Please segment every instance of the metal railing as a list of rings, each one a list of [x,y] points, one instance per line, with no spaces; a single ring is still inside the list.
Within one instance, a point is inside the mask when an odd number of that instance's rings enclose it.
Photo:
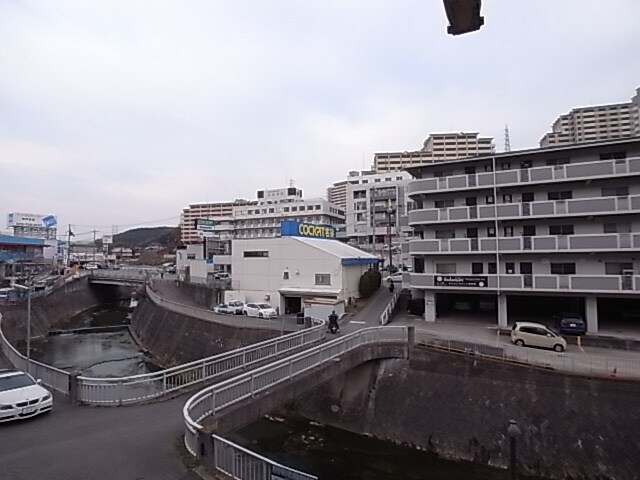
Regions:
[[[640,380],[640,358],[624,357],[616,357],[578,353],[563,353],[527,347],[520,347],[510,344],[502,344],[497,342],[493,345],[485,343],[479,343],[424,330],[416,330],[416,343],[438,348],[447,351],[461,352],[499,360],[536,366],[581,375]]]
[[[78,377],[78,400],[88,404],[113,405],[122,405],[138,403],[165,396],[169,393],[247,368],[263,361],[320,341],[326,336],[324,321],[317,320],[314,327],[298,332],[268,340],[199,360],[156,372],[117,378],[104,378]]]
[[[396,304],[399,297],[399,292],[393,292],[391,299],[380,316],[380,325],[387,325],[391,317]]]
[[[114,270],[106,269],[98,269],[94,270],[91,270],[90,279],[118,281],[125,281],[144,282],[148,280],[155,272],[151,270],[127,269]]]
[[[214,445],[215,464],[217,469],[230,477],[235,479],[256,480],[282,479],[301,480],[317,480],[318,477],[305,473],[277,463],[269,459],[216,435],[213,435]]]
[[[408,327],[397,327],[372,327],[363,329],[266,365],[206,388],[189,398],[183,409],[183,416],[185,424],[185,446],[192,455],[196,456],[197,446],[197,432],[202,428],[201,421],[207,417],[212,416],[225,408],[300,375],[362,345],[389,342],[408,342]]]
[[[31,374],[34,378],[42,380],[44,384],[53,389],[64,394],[69,394],[70,388],[69,373],[62,370],[31,359],[27,363],[27,358],[11,345],[2,330],[2,315],[0,312],[0,348],[11,364],[17,368]]]

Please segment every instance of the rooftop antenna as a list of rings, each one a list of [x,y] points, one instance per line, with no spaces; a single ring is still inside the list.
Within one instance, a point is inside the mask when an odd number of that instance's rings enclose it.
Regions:
[[[290,179],[289,182],[289,187],[293,187],[295,186],[295,182],[294,179]]]
[[[505,124],[504,135],[504,151],[506,152],[510,152],[511,150],[510,140],[509,129],[508,124]]]

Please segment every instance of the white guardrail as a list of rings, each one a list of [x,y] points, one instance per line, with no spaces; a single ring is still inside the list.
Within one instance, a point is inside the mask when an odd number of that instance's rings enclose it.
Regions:
[[[415,343],[450,351],[462,352],[499,360],[536,366],[581,375],[605,377],[636,380],[640,379],[640,357],[622,356],[611,356],[563,352],[563,353],[528,347],[519,347],[511,344],[503,343],[498,344],[478,343],[462,339],[445,336],[435,332],[417,329],[415,335]],[[626,355],[626,351],[620,355]]]
[[[183,409],[183,416],[185,424],[185,446],[192,455],[196,456],[198,430],[202,429],[201,421],[235,403],[251,397],[280,383],[285,382],[362,345],[389,342],[408,342],[408,327],[395,326],[391,327],[372,327],[363,329],[258,368],[206,388],[192,396],[186,403]],[[274,463],[269,460],[219,437],[215,438],[216,442],[224,442],[224,452],[231,452],[215,458],[216,468],[230,476],[239,479],[272,478],[268,476],[241,475],[245,472],[271,472]],[[316,477],[292,470],[286,470],[289,475],[282,478],[314,479]],[[230,456],[236,458],[235,462],[225,461]],[[289,469],[277,464],[278,468]]]
[[[55,390],[64,394],[68,395],[70,391],[69,373],[65,371],[31,359],[27,363],[27,358],[11,345],[2,330],[2,315],[0,312],[0,348],[11,364],[20,370],[28,372],[34,377],[41,380],[46,385]]]
[[[399,297],[399,291],[392,294],[391,299],[380,316],[380,325],[387,325],[390,320]]]

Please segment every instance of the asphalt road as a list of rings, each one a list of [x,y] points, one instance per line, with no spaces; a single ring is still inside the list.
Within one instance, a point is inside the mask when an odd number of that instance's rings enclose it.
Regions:
[[[144,480],[177,480],[185,478],[192,478],[180,462],[175,447],[176,441],[183,431],[181,410],[187,395],[164,402],[140,406],[115,408],[80,407],[70,405],[64,396],[55,395],[53,413],[24,421],[0,424],[0,479],[5,480]]]

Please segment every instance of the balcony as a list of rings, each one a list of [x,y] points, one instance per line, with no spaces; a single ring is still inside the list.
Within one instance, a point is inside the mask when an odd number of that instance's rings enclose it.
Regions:
[[[538,252],[543,253],[556,252],[567,253],[565,252],[625,251],[640,250],[640,233],[626,233],[620,234],[614,233],[612,234],[588,234],[567,236],[563,235],[512,237],[499,237],[498,242],[500,253],[507,253]],[[465,238],[414,240],[409,241],[409,254],[416,255],[475,253],[496,253],[496,238],[485,237],[483,238]]]
[[[495,172],[495,184],[499,187],[529,185],[540,183],[561,182],[599,178],[613,178],[640,174],[640,156],[626,159],[589,162],[552,166],[533,167],[528,169],[508,170]],[[480,173],[414,180],[408,184],[408,196],[458,190],[484,188],[493,188],[494,182],[494,172],[484,172]]]
[[[413,210],[409,213],[409,225],[413,226],[438,222],[494,221],[497,215],[499,220],[514,219],[542,218],[566,216],[584,216],[608,214],[640,213],[640,195],[625,197],[605,197],[583,198],[556,201],[552,200],[523,203],[506,203],[495,205],[463,206],[440,209],[436,208]]]
[[[544,291],[569,293],[592,293],[596,292],[607,293],[636,294],[640,293],[640,276],[636,275],[621,276],[613,275],[546,275],[500,274],[499,279],[501,291]],[[498,290],[498,275],[481,275],[418,273],[403,274],[403,283],[410,288],[427,288],[433,290],[474,290],[479,292],[486,291]]]

